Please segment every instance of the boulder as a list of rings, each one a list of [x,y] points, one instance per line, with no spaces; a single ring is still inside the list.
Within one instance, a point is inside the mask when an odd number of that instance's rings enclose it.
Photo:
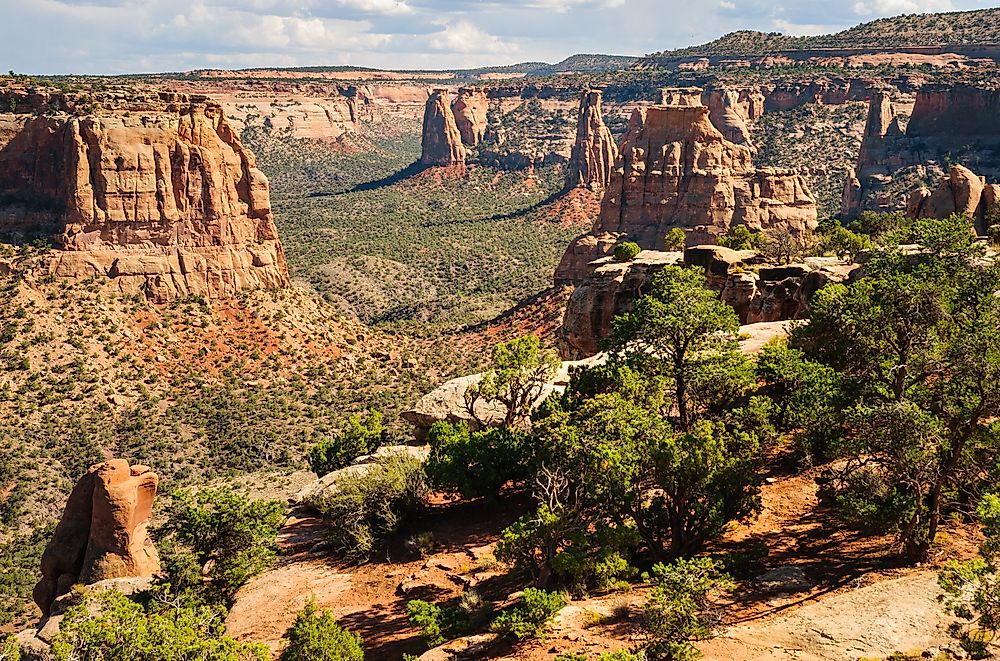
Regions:
[[[50,615],[54,601],[77,584],[88,585],[111,579],[154,576],[160,568],[158,555],[147,530],[158,483],[158,477],[145,466],[129,466],[127,461],[119,459],[93,465],[79,481],[71,493],[61,518],[42,556],[41,565],[42,578],[34,588],[33,597],[43,614]]]

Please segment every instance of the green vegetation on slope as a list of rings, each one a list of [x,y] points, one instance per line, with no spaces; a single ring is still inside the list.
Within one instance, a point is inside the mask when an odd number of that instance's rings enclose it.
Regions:
[[[326,300],[342,303],[368,323],[419,332],[479,322],[493,317],[549,285],[554,267],[575,232],[529,212],[561,188],[563,177],[562,167],[546,167],[533,174],[472,167],[465,177],[432,169],[399,179],[392,176],[410,166],[420,153],[416,131],[372,138],[356,153],[344,155],[331,146],[292,142],[261,131],[247,131],[245,142],[260,155],[261,166],[271,180],[272,200],[293,278],[308,281]]]

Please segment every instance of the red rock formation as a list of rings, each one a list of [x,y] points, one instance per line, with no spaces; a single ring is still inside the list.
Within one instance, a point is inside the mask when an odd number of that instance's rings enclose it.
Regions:
[[[158,302],[189,293],[223,297],[247,288],[287,286],[287,268],[270,207],[268,181],[226,122],[221,108],[211,103],[180,98],[135,112],[129,108],[101,111],[81,116],[58,114],[51,116],[0,115],[0,195],[7,203],[0,210],[0,230],[15,239],[44,233],[48,227],[59,247],[48,264],[53,274],[66,277],[109,276],[123,293],[143,293]]]
[[[931,137],[974,136],[989,136],[994,137],[998,134],[997,119],[1000,114],[1000,90],[981,88],[964,85],[924,88],[917,93],[912,114],[907,129],[907,136],[923,138]]]
[[[421,164],[428,166],[465,166],[467,155],[449,100],[449,93],[447,89],[435,89],[431,94],[426,104],[423,122]]]
[[[477,147],[482,141],[486,131],[488,120],[489,101],[484,90],[473,88],[461,88],[452,107],[457,127],[461,135],[463,143],[470,147]]]
[[[733,90],[729,89],[708,89],[703,96],[704,103],[710,110],[712,123],[717,127],[726,139],[737,144],[753,146],[748,123],[758,119],[764,114],[765,98],[762,92],[756,89]]]
[[[54,599],[68,592],[74,584],[90,584],[109,579],[129,577],[151,577],[160,570],[158,555],[147,531],[158,482],[157,476],[144,466],[129,466],[127,461],[118,459],[92,466],[76,485],[70,495],[62,516],[43,554],[41,562],[42,578],[34,588],[33,599],[46,616]]]
[[[597,90],[588,90],[582,94],[578,119],[576,142],[574,143],[568,167],[566,188],[586,187],[595,190],[604,190],[610,181],[611,173],[618,156],[618,148],[610,131],[604,123],[601,109],[602,99],[602,92]]]
[[[961,165],[953,165],[948,174],[933,191],[923,188],[913,191],[907,201],[906,214],[912,218],[945,218],[954,213],[967,215],[975,220],[975,229],[980,234],[985,234],[988,226],[1000,210],[1000,184],[986,184],[985,179]]]
[[[671,228],[680,227],[687,232],[689,244],[714,243],[716,237],[727,232],[733,224],[743,224],[755,230],[779,228],[798,233],[814,228],[817,222],[816,203],[803,178],[792,170],[758,170],[753,167],[751,149],[727,141],[709,120],[709,109],[703,107],[653,106],[633,113],[617,164],[602,204],[601,214],[592,231],[572,244],[557,272],[558,281],[573,281],[586,274],[579,266],[586,258],[595,259],[607,253],[604,242],[595,241],[595,237],[606,234],[625,236],[646,249],[663,249],[665,235]],[[594,249],[588,256],[586,248]]]

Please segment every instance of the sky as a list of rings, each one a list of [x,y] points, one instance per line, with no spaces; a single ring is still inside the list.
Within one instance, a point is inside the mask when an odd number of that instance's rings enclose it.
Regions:
[[[833,32],[876,17],[907,13],[975,9],[998,5],[995,0],[367,0],[0,0],[0,70],[32,74],[107,74],[180,71],[205,68],[347,65],[402,69],[456,69],[530,61],[557,62],[574,53],[606,53],[636,55],[701,43],[737,29],[753,29],[799,35]]]

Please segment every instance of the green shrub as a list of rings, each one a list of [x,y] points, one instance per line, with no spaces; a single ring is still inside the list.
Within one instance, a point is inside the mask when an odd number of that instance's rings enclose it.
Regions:
[[[991,244],[995,247],[1000,247],[1000,224],[996,224],[990,226],[987,230],[987,236]]]
[[[280,656],[280,661],[363,661],[364,653],[361,637],[342,628],[329,610],[319,611],[315,598],[311,596],[304,608],[298,613],[292,626],[285,634],[288,644]]]
[[[276,535],[285,518],[285,507],[279,501],[251,500],[227,488],[204,490],[194,493],[184,491],[174,494],[165,524],[158,532],[167,544],[168,552],[164,562],[168,581],[176,591],[202,592],[203,584],[207,591],[206,598],[231,602],[237,590],[249,580],[269,567],[276,557]],[[210,562],[209,583],[204,585],[201,572]]]
[[[523,483],[529,474],[531,442],[527,434],[517,429],[501,428],[492,428],[471,433],[465,421],[453,424],[441,420],[432,426],[428,436],[431,453],[426,466],[427,475],[434,487],[443,491],[460,494],[464,498],[487,497],[496,497],[507,482]]]
[[[240,643],[225,635],[225,609],[212,607],[156,606],[154,602],[148,609],[115,591],[105,591],[67,610],[52,641],[52,655],[56,661],[74,661],[80,659],[99,659],[103,661],[176,661],[180,659],[204,659],[214,661],[266,661],[271,658],[265,646],[253,643]]]
[[[328,535],[332,547],[341,557],[353,562],[364,562],[376,551],[383,548],[390,537],[399,531],[413,514],[425,503],[429,489],[422,462],[412,456],[400,454],[383,458],[367,466],[364,473],[346,476],[337,482],[336,489],[331,489],[311,503],[321,511],[328,525]]]
[[[670,565],[658,564],[653,567],[651,579],[656,586],[645,604],[643,625],[648,637],[646,656],[652,661],[694,661],[702,656],[692,642],[705,640],[711,637],[721,618],[719,613],[712,612],[710,597],[715,592],[732,589],[731,579],[721,572],[721,565],[708,557],[688,560],[681,559]]]
[[[318,475],[322,476],[347,466],[357,457],[370,454],[376,451],[382,443],[384,434],[383,417],[379,411],[372,411],[363,418],[357,414],[352,414],[348,419],[347,428],[334,436],[325,438],[308,450],[308,458],[311,469]]]
[[[683,251],[686,245],[686,234],[683,229],[676,227],[670,230],[665,236],[664,243],[667,251]]]
[[[467,607],[462,599],[457,603],[450,603],[442,606],[421,600],[410,600],[406,605],[407,616],[411,624],[421,629],[421,634],[428,647],[432,648],[465,634],[470,630],[470,612],[482,606],[481,600],[476,604]]]
[[[746,225],[737,225],[730,228],[727,234],[717,237],[717,245],[735,250],[753,250],[760,246],[762,239],[762,234],[751,231]]]
[[[549,592],[534,588],[527,588],[524,593],[520,604],[501,613],[492,623],[491,629],[495,632],[521,640],[542,637],[545,633],[548,623],[566,604],[564,599],[558,592]]]
[[[492,422],[478,418],[477,403],[481,400],[494,406],[499,405],[505,411],[502,426],[509,429],[523,427],[531,414],[534,403],[540,396],[546,384],[560,366],[560,361],[555,351],[542,348],[539,338],[531,334],[494,345],[491,354],[491,366],[478,383],[470,386],[465,393],[466,409],[482,429],[489,426]]]
[[[0,642],[0,661],[20,661],[21,657],[20,647],[16,639],[13,635],[6,635]]]
[[[616,262],[628,262],[634,260],[637,255],[641,252],[641,248],[637,243],[626,241],[615,246],[613,255]]]

